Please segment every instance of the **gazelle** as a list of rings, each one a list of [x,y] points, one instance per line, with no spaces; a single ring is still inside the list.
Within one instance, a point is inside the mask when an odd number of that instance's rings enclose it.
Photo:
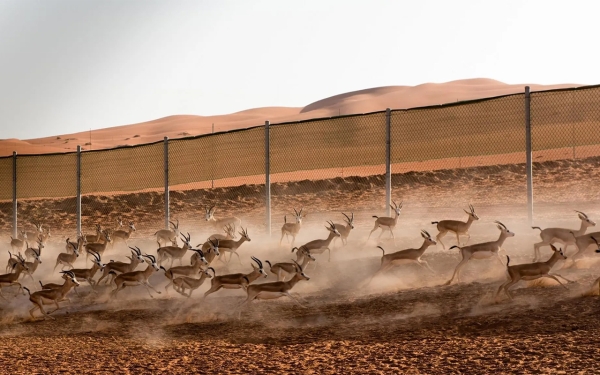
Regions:
[[[93,266],[88,269],[72,269],[70,270],[74,275],[80,279],[85,280],[94,288],[94,286],[96,283],[93,279],[98,270],[102,270],[106,265],[101,261],[101,255],[96,252],[89,253],[93,256],[92,262],[93,260]]]
[[[42,229],[42,224],[38,223],[34,223],[32,224],[36,227],[35,231],[25,231],[26,235],[21,234],[23,232],[19,233],[18,238],[22,240],[35,239],[37,239],[40,235],[44,234],[43,227]]]
[[[318,254],[322,254],[326,249],[329,253],[329,261],[330,259],[330,250],[329,246],[334,238],[341,236],[340,232],[337,230],[336,225],[332,222],[328,220],[329,227],[325,226],[329,233],[327,239],[320,239],[311,241],[299,247],[294,247],[292,250],[293,253],[297,249],[297,262],[300,262],[304,256],[305,253],[310,253],[311,255]]]
[[[38,245],[37,250],[32,247],[29,247],[27,243],[27,248],[24,253],[25,255],[26,260],[29,261],[30,259],[34,259],[40,255],[41,254],[41,250],[45,247],[41,239],[42,238],[38,238],[37,245]]]
[[[25,262],[28,268],[27,273],[30,277],[33,282],[34,280],[32,274],[37,270],[38,266],[42,263],[41,258],[41,248],[38,248],[38,250],[31,248],[33,252],[34,256],[34,261],[32,262]]]
[[[234,253],[237,257],[241,265],[241,260],[238,253],[237,254],[237,249],[246,241],[250,242],[251,240],[247,232],[247,229],[241,228],[241,232],[237,232],[240,234],[240,239],[236,241],[232,240],[225,240],[219,241],[218,245],[220,254],[219,259],[220,259],[222,255],[225,259],[225,253],[231,253],[229,260],[230,261]]]
[[[113,243],[113,247],[116,242],[117,242],[121,241],[125,243],[125,245],[129,247],[128,242],[129,239],[133,232],[137,231],[133,222],[129,222],[128,228],[127,232],[126,230],[117,230],[113,231],[111,235],[112,237]]]
[[[99,224],[95,224],[96,234],[94,235],[84,235],[87,244],[88,243],[95,243],[100,241],[102,237],[103,229],[102,231],[102,226]]]
[[[170,259],[171,261],[170,268],[171,268],[175,259],[178,259],[181,266],[182,262],[182,258],[186,255],[187,251],[192,249],[191,244],[190,246],[191,237],[189,233],[187,233],[187,237],[181,232],[182,240],[184,242],[183,247],[172,246],[168,246],[160,247],[157,251],[157,255],[159,259],[157,264],[162,265],[163,260]]]
[[[87,244],[87,242],[85,238],[85,235],[82,235],[77,238],[76,242],[71,242],[69,237],[66,239],[65,250],[66,253],[73,253],[74,248],[78,249],[79,253],[83,252],[85,247]]]
[[[452,232],[456,235],[457,245],[460,246],[460,235],[466,235],[467,237],[466,245],[470,239],[470,235],[468,231],[470,227],[475,220],[479,220],[479,218],[475,211],[473,206],[469,204],[470,211],[463,210],[469,216],[466,222],[455,220],[451,220],[433,221],[430,223],[436,225],[439,232],[436,239],[442,246],[445,251],[445,246],[441,240],[448,232]]]
[[[241,309],[242,307],[255,299],[274,299],[286,296],[292,299],[295,303],[304,308],[305,308],[297,299],[290,294],[290,290],[301,280],[308,280],[311,278],[304,274],[302,267],[295,261],[297,268],[296,272],[290,280],[258,284],[249,284],[246,290],[247,294],[246,300],[239,305],[235,310],[239,310],[239,317],[241,317]]]
[[[542,241],[534,244],[534,257],[533,261],[536,262],[540,256],[540,247],[549,245],[555,243],[559,243],[564,245],[564,253],[567,253],[567,248],[571,245],[576,245],[576,237],[584,235],[588,227],[596,226],[596,223],[590,219],[584,212],[576,211],[581,222],[579,230],[575,231],[563,228],[547,228],[542,230],[540,227],[533,227],[531,228],[540,230],[540,236]]]
[[[2,292],[2,288],[18,285],[19,289],[17,293],[23,291],[23,287],[18,281],[20,276],[23,271],[28,271],[28,267],[24,259],[19,252],[17,256],[18,262],[14,266],[14,272],[2,275],[0,275],[0,297],[6,300]]]
[[[18,252],[23,251],[26,245],[28,239],[27,235],[25,231],[21,230],[19,233],[21,238],[13,238],[11,235],[11,242],[10,244],[13,251],[14,252]]]
[[[544,277],[550,278],[556,281],[566,289],[568,289],[565,285],[561,283],[557,276],[571,283],[571,281],[557,274],[549,274],[552,268],[558,260],[567,258],[564,254],[562,249],[557,249],[554,245],[550,244],[550,246],[553,251],[551,258],[545,262],[538,262],[509,266],[510,259],[507,255],[507,264],[506,264],[509,277],[509,280],[502,284],[498,289],[496,293],[496,298],[503,289],[510,299],[513,299],[509,292],[509,288],[521,280],[533,280]]]
[[[381,232],[378,238],[380,238],[383,233],[385,229],[389,230],[391,235],[395,243],[395,238],[393,234],[393,230],[396,225],[402,208],[403,202],[398,205],[393,201],[394,206],[390,205],[390,207],[394,210],[395,216],[393,217],[383,217],[373,216],[373,218],[376,218],[375,224],[368,237],[367,241],[369,240],[372,233],[379,228],[381,228]]]
[[[209,237],[209,240],[234,240],[236,236],[235,232],[236,228],[235,225],[233,225],[227,224],[223,229],[225,233],[225,235],[218,233],[220,234],[214,234]]]
[[[574,265],[576,261],[580,260],[585,255],[588,248],[596,243],[595,239],[600,239],[600,232],[594,232],[578,236],[575,239],[575,244],[577,248],[577,252],[570,258],[571,262],[567,267],[566,263],[563,267],[564,268],[570,267]],[[576,233],[571,232],[573,237]]]
[[[199,249],[190,249],[199,255],[200,259],[201,260],[192,265],[173,267],[165,271],[165,276],[171,281],[165,286],[165,290],[168,294],[168,287],[173,284],[173,278],[176,276],[194,276],[198,274],[202,270],[201,265],[208,265],[208,263],[204,257],[204,253]]]
[[[501,232],[497,241],[486,242],[462,247],[456,245],[451,247],[450,249],[459,248],[461,252],[462,259],[456,267],[452,277],[445,285],[450,285],[455,278],[455,276],[460,283],[460,277],[459,273],[462,267],[471,259],[488,259],[494,256],[496,256],[499,262],[503,265],[499,255],[499,251],[507,237],[513,237],[515,234],[509,230],[505,225],[498,221],[495,221],[497,227]]]
[[[210,207],[212,208],[205,207],[205,220],[211,224],[212,224],[215,229],[219,229],[229,224],[233,225],[237,225],[241,226],[241,219],[234,216],[217,219],[215,218],[214,214],[216,210],[215,206]]]
[[[246,283],[243,281],[245,277],[248,285],[263,275],[266,279],[267,273],[264,271],[262,262],[256,257],[252,256],[251,259],[256,263],[258,267],[251,264],[253,270],[247,274],[240,273],[216,276],[211,279],[211,288],[204,294],[204,298],[222,288],[229,289],[241,289]]]
[[[85,241],[85,236],[80,236],[76,245],[67,238],[67,247],[70,247],[70,251],[64,252],[66,253],[61,253],[57,256],[57,260],[54,269],[54,271],[59,264],[63,265],[62,266],[61,271],[67,266],[74,268],[74,263],[77,259],[84,247]]]
[[[342,224],[335,223],[335,226],[338,230],[340,234],[340,240],[342,241],[342,245],[347,245],[347,239],[352,229],[354,229],[354,223],[353,225],[354,215],[351,211],[351,215],[350,217],[344,213],[342,211],[342,213],[345,217],[344,221],[346,225]],[[333,243],[334,241],[334,245],[338,238],[339,237],[335,237]]]
[[[159,247],[166,246],[169,241],[173,246],[177,246],[177,240],[179,229],[179,220],[177,219],[175,223],[169,220],[169,222],[173,229],[162,229],[156,232],[155,233],[156,239],[159,244]]]
[[[377,246],[383,253],[380,267],[370,279],[369,283],[379,274],[385,272],[394,267],[402,263],[411,262],[415,263],[427,269],[432,273],[434,272],[426,261],[421,259],[422,256],[428,247],[436,245],[436,241],[431,238],[430,234],[426,231],[422,229],[421,234],[424,240],[420,248],[407,249],[388,254],[385,254],[385,250],[381,246]]]
[[[293,274],[297,271],[296,265],[294,260],[291,262],[281,262],[272,264],[267,260],[264,261],[269,265],[270,272],[277,276],[277,281],[285,281],[285,279],[288,275]],[[317,261],[310,253],[306,253],[303,259],[301,266],[303,268],[311,261]]]
[[[45,289],[33,293],[32,294],[28,288],[24,288],[29,294],[29,299],[35,305],[29,312],[33,320],[34,318],[33,312],[39,309],[42,314],[46,317],[54,318],[48,314],[60,309],[59,302],[67,300],[66,296],[72,288],[80,285],[72,271],[62,271],[63,274],[69,276],[65,279],[65,283],[60,288],[50,289]],[[56,309],[47,313],[43,306],[55,303]]]
[[[87,252],[86,259],[86,263],[90,256],[95,253],[102,257],[106,249],[108,244],[111,243],[112,239],[111,234],[106,230],[101,231],[101,238],[102,242],[91,243],[87,243],[85,246],[86,254]]]
[[[293,208],[295,216],[295,223],[287,223],[287,216],[284,216],[284,223],[281,229],[281,236],[279,244],[280,246],[284,235],[289,242],[288,236],[292,236],[291,246],[293,246],[296,237],[300,230],[302,225],[302,221],[307,215],[302,215],[303,207],[298,211],[294,208]]]
[[[105,283],[111,283],[116,275],[122,273],[130,272],[135,270],[139,264],[145,263],[143,256],[139,247],[128,247],[131,249],[132,255],[126,257],[131,261],[128,263],[117,261],[111,261],[105,265],[103,269],[103,273],[97,283],[98,284],[104,279],[106,278]],[[106,277],[111,274],[110,280]]]
[[[215,276],[215,271],[213,267],[209,267],[201,273],[201,277],[198,279],[190,277],[182,276],[176,278],[172,280],[173,284],[173,288],[179,293],[189,298],[194,290],[198,289],[204,282],[207,277],[212,278]],[[212,276],[208,273],[209,269],[213,271],[213,275]],[[185,294],[185,289],[190,289],[189,294]]]
[[[150,261],[146,269],[142,271],[135,271],[119,274],[114,280],[116,288],[111,291],[111,298],[115,298],[118,292],[124,289],[125,287],[130,286],[144,285],[152,298],[154,298],[150,292],[151,289],[158,294],[162,293],[151,286],[148,280],[153,273],[161,269],[166,272],[165,268],[158,265],[154,256],[146,254],[143,255]]]
[[[218,238],[215,243],[210,237],[204,244],[196,246],[198,247],[202,246],[201,249],[204,255],[204,258],[209,266],[216,257],[220,256],[219,247],[219,242]],[[192,265],[202,261],[198,252],[194,252],[190,260]]]

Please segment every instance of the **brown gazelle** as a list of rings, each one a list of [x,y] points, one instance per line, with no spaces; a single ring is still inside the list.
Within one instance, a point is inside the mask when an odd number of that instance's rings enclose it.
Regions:
[[[131,249],[132,255],[126,257],[131,261],[128,263],[117,261],[112,261],[112,260],[108,263],[106,263],[103,269],[103,273],[97,283],[99,284],[102,280],[106,278],[105,283],[111,283],[116,275],[122,273],[130,272],[135,270],[139,264],[145,263],[143,256],[139,247],[128,247]],[[108,278],[109,274],[111,275],[111,278]]]
[[[26,260],[29,261],[36,258],[36,254],[41,254],[41,250],[45,247],[43,243],[41,238],[38,238],[37,245],[37,252],[35,248],[27,246],[27,248],[24,253]]]
[[[71,271],[60,271],[66,276],[64,284],[58,288],[46,289],[32,293],[28,288],[24,288],[29,294],[29,299],[35,305],[29,312],[33,321],[34,317],[33,312],[39,309],[42,314],[46,317],[54,318],[48,314],[60,309],[59,302],[69,300],[65,297],[71,289],[80,285],[75,276]],[[55,303],[56,309],[47,313],[43,306]]]
[[[99,224],[95,224],[96,234],[94,235],[84,235],[87,244],[88,243],[93,243],[100,242],[102,237],[102,231],[103,233],[102,226]]]
[[[179,276],[194,276],[200,273],[202,269],[201,266],[204,265],[208,265],[208,263],[204,257],[204,253],[199,249],[190,249],[199,255],[201,261],[197,261],[195,264],[191,265],[173,267],[165,271],[165,276],[171,281],[165,286],[165,290],[168,294],[168,287],[172,285],[174,277]]]
[[[74,269],[74,268],[70,270],[76,277],[82,280],[86,280],[93,288],[96,284],[96,283],[93,279],[98,270],[102,270],[105,266],[101,259],[101,255],[96,252],[89,253],[93,256],[92,262],[93,260],[93,266],[88,269]]]
[[[191,241],[191,237],[189,233],[187,233],[187,238],[182,232],[181,234],[183,243],[183,247],[173,246],[168,246],[160,247],[157,251],[158,260],[158,264],[161,265],[164,260],[170,259],[171,263],[169,267],[171,268],[175,259],[179,260],[181,266],[182,260],[185,255],[187,251],[192,249],[190,242]]]
[[[57,256],[57,260],[54,269],[55,271],[58,264],[62,265],[61,272],[66,265],[74,269],[74,264],[83,248],[85,241],[85,237],[81,235],[78,239],[78,245],[76,245],[72,242],[69,242],[69,239],[67,239],[67,245],[72,249],[69,252],[61,253]]]
[[[291,247],[293,245],[302,225],[302,221],[307,215],[302,215],[303,207],[298,211],[293,207],[294,212],[295,222],[293,223],[287,223],[287,216],[284,216],[284,223],[281,229],[281,236],[279,244],[281,245],[284,235],[289,242],[288,236],[292,236]]]
[[[342,224],[335,223],[335,226],[338,230],[340,234],[339,238],[344,246],[347,245],[347,240],[352,229],[354,229],[354,215],[351,211],[351,215],[350,217],[344,213],[342,211],[342,213],[345,217],[344,222],[345,220],[345,224],[346,225]],[[339,237],[335,237],[333,243],[334,241],[334,245],[338,238]]]
[[[166,246],[169,241],[173,246],[177,246],[177,239],[179,231],[179,220],[177,219],[175,223],[171,221],[168,222],[172,227],[172,229],[162,229],[155,232],[156,239],[159,245],[159,247]]]
[[[133,232],[137,231],[133,222],[129,222],[128,229],[129,230],[121,230],[121,229],[113,231],[111,235],[113,241],[113,245],[118,242],[124,242],[127,247],[128,245],[128,241],[130,238]]]
[[[219,241],[218,245],[220,254],[219,259],[221,259],[221,257],[225,257],[225,253],[231,253],[230,257],[228,261],[229,263],[234,253],[237,257],[241,265],[241,260],[237,251],[240,246],[246,241],[250,242],[251,240],[247,232],[247,229],[241,228],[241,232],[239,232],[240,236],[240,239],[236,241],[232,240],[225,240]]]
[[[219,240],[214,241],[209,238],[204,244],[196,246],[198,247],[202,246],[201,249],[204,255],[204,259],[209,266],[216,257],[220,256],[219,247]],[[190,260],[192,266],[198,262],[203,262],[200,257],[200,254],[195,251]]]
[[[445,251],[445,246],[441,239],[449,232],[456,234],[457,245],[460,246],[461,245],[459,236],[463,235],[467,236],[467,242],[466,240],[465,245],[467,244],[470,238],[468,231],[470,227],[475,220],[479,220],[479,218],[476,214],[472,205],[469,205],[469,211],[464,210],[468,217],[467,221],[465,222],[457,220],[451,220],[433,221],[430,223],[436,225],[439,232],[436,239],[442,246]]]
[[[297,262],[300,262],[304,256],[305,253],[310,253],[311,255],[318,254],[322,254],[326,249],[329,253],[329,261],[330,259],[330,249],[329,247],[333,239],[340,236],[340,233],[333,222],[328,221],[329,227],[325,226],[329,233],[328,237],[325,239],[319,239],[311,241],[299,247],[294,247],[292,250],[293,253],[297,249]]]
[[[90,243],[85,244],[86,255],[86,263],[90,256],[95,253],[102,257],[106,249],[108,244],[112,242],[112,238],[110,234],[106,229],[101,232],[101,238],[100,238],[102,242]]]
[[[241,226],[241,219],[237,218],[238,217],[233,216],[217,219],[214,215],[216,209],[215,205],[209,208],[205,206],[205,220],[211,224],[215,229],[220,229],[224,227],[229,224],[233,225],[237,225]]]
[[[369,283],[379,274],[383,273],[396,266],[403,263],[415,263],[433,273],[434,272],[426,261],[421,259],[422,256],[428,247],[436,245],[436,241],[431,238],[430,234],[426,231],[422,229],[421,234],[424,240],[421,247],[397,251],[393,253],[385,254],[385,250],[381,246],[377,246],[383,253],[379,269],[374,274],[369,281]]]
[[[390,233],[395,243],[395,238],[393,232],[393,230],[397,224],[398,219],[402,208],[403,202],[398,205],[393,200],[393,207],[391,204],[390,207],[394,210],[395,216],[393,217],[384,217],[372,216],[376,219],[374,227],[371,231],[367,239],[368,242],[372,233],[379,228],[381,228],[381,232],[378,238],[380,238],[386,228]]]
[[[149,277],[155,272],[161,269],[165,271],[167,270],[163,267],[158,265],[154,256],[146,254],[143,256],[150,261],[146,269],[142,271],[134,271],[120,274],[113,280],[117,287],[111,291],[111,298],[115,298],[118,292],[124,289],[125,287],[130,286],[144,285],[148,291],[151,298],[154,298],[150,292],[151,289],[158,294],[162,293],[149,284]]]
[[[213,277],[211,281],[211,287],[204,295],[205,299],[209,295],[223,288],[228,289],[241,289],[245,284],[243,280],[247,278],[247,284],[250,284],[261,276],[267,277],[267,273],[264,271],[262,263],[258,258],[252,256],[251,259],[256,263],[258,267],[251,263],[253,270],[247,274],[240,273],[217,276]]]
[[[462,259],[456,267],[452,277],[445,285],[451,284],[455,277],[460,283],[460,277],[459,273],[462,267],[471,259],[488,259],[495,256],[500,263],[500,264],[504,265],[501,260],[499,255],[499,251],[507,237],[513,237],[515,234],[509,230],[505,225],[498,221],[495,221],[497,227],[501,232],[498,240],[489,242],[480,243],[462,247],[454,245],[449,249],[458,248],[461,250]]]
[[[274,299],[286,296],[292,299],[295,303],[304,308],[305,308],[297,299],[290,294],[290,290],[301,280],[309,280],[310,278],[304,274],[302,267],[295,261],[297,267],[296,272],[290,280],[258,284],[252,284],[248,285],[246,290],[247,294],[246,300],[239,305],[235,310],[239,310],[239,317],[241,317],[241,308],[245,305],[256,299]]]
[[[567,253],[567,248],[571,245],[576,245],[576,237],[584,235],[588,227],[592,227],[596,225],[596,223],[590,219],[584,212],[576,211],[581,222],[580,228],[577,231],[564,228],[546,228],[542,230],[540,227],[535,226],[531,228],[540,230],[540,237],[542,241],[534,244],[534,257],[533,261],[536,262],[540,257],[540,247],[556,243],[561,243],[564,247],[564,253]],[[591,245],[594,242],[590,242]]]
[[[24,259],[19,252],[17,255],[18,262],[14,265],[13,272],[8,274],[0,275],[0,298],[6,299],[3,294],[2,291],[3,288],[13,286],[19,286],[19,289],[17,293],[22,291],[23,287],[18,281],[18,280],[24,270],[26,272],[28,271],[28,267]]]
[[[557,276],[570,283],[571,281],[557,274],[549,274],[552,268],[558,260],[566,259],[562,249],[557,249],[554,245],[550,244],[553,253],[549,260],[545,262],[538,262],[509,266],[510,259],[507,255],[507,263],[506,263],[509,279],[499,287],[496,293],[496,298],[503,289],[507,296],[512,299],[509,288],[521,280],[533,280],[545,277],[553,279],[556,281],[566,289],[567,289],[565,285],[561,283]]]
[[[295,273],[297,269],[293,259],[292,262],[279,262],[272,265],[270,261],[266,260],[265,261],[269,266],[271,272],[277,276],[277,281],[284,281],[287,276]],[[305,253],[301,267],[303,268],[311,261],[317,261],[310,253]]]
[[[197,279],[192,277],[182,276],[173,279],[173,289],[179,293],[189,298],[194,290],[198,289],[204,282],[207,277],[212,278],[215,276],[215,271],[213,267],[209,267],[202,272],[200,278]],[[185,289],[190,289],[189,294],[185,294]],[[210,269],[213,273],[212,277],[208,272]]]
[[[10,244],[12,249],[15,253],[23,251],[26,248],[28,239],[27,235],[25,231],[21,230],[20,232],[21,236],[20,237],[22,238],[13,238],[11,235],[11,240]]]
[[[34,261],[32,262],[26,261],[25,263],[28,269],[26,272],[30,277],[33,282],[34,280],[32,274],[37,270],[38,266],[42,263],[41,258],[41,248],[35,249],[31,248],[34,254]]]

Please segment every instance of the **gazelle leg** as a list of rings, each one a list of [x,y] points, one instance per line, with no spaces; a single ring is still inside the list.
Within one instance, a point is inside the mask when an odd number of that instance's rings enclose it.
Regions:
[[[568,288],[557,278],[553,275],[549,274],[545,275],[545,277],[551,278],[558,282],[558,283],[566,289],[568,290]]]
[[[294,297],[288,292],[290,291],[284,293],[291,299],[299,306],[303,308],[307,308],[307,307],[303,305]]]
[[[444,251],[446,249],[444,244],[443,244],[442,240],[441,240],[443,236],[448,232],[446,231],[440,231],[436,237],[436,241],[440,243],[442,246]]]
[[[457,246],[461,246],[459,234],[458,232],[454,232],[456,233],[457,245]]]
[[[505,292],[510,299],[513,300],[513,298],[509,291],[509,288],[515,284],[520,280],[518,279],[516,280],[510,280],[504,287]]]
[[[367,239],[367,242],[370,238],[370,237],[375,230],[380,226],[376,223],[374,228],[371,231]]]
[[[145,281],[144,284],[145,285],[151,289],[158,294],[161,294],[161,292],[157,290],[147,281]]]
[[[443,285],[450,285],[456,276],[458,282],[460,282],[460,273],[459,275],[460,270],[469,259],[471,257],[467,258],[464,258],[463,256],[463,258],[456,267],[452,277],[448,282]]]
[[[502,284],[500,286],[497,291],[495,295],[495,298],[497,298],[499,294],[503,289],[505,286],[509,284],[512,280],[513,279],[510,279],[508,280]]]
[[[549,277],[558,277],[564,280],[569,283],[572,283],[573,281],[566,278],[558,274],[548,274]]]
[[[420,259],[416,262],[421,266],[427,268],[431,273],[435,273],[435,272],[425,260]]]

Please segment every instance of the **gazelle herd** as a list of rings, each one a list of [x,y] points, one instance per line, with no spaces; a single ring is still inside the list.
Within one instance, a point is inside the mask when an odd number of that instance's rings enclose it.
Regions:
[[[572,282],[551,271],[558,261],[564,260],[563,268],[569,268],[583,257],[589,247],[593,245],[600,251],[600,232],[586,233],[587,229],[596,225],[584,212],[576,211],[581,223],[579,229],[531,227],[539,232],[541,240],[533,245],[533,263],[513,265],[508,255],[501,256],[506,242],[516,234],[498,220],[494,221],[499,233],[495,240],[471,244],[469,230],[480,218],[470,204],[465,221],[453,220],[432,221],[438,232],[435,238],[424,228],[420,233],[423,244],[419,247],[387,251],[379,240],[384,232],[389,232],[395,248],[396,240],[394,230],[398,227],[403,203],[392,202],[393,217],[374,217],[374,224],[364,244],[353,240],[356,222],[354,213],[341,213],[344,224],[327,221],[327,237],[314,233],[315,239],[294,247],[307,215],[303,209],[293,209],[293,222],[289,222],[285,215],[279,242],[280,248],[284,237],[288,240],[287,250],[278,263],[250,256],[252,269],[247,272],[226,273],[234,254],[242,267],[242,258],[237,250],[249,248],[243,243],[251,241],[247,228],[242,227],[242,220],[234,216],[215,219],[215,207],[204,207],[205,221],[213,232],[194,248],[190,232],[181,232],[179,220],[171,221],[169,229],[160,229],[153,234],[157,247],[155,256],[129,244],[136,241],[136,225],[132,222],[124,223],[120,216],[115,230],[96,224],[93,235],[79,234],[74,242],[66,238],[64,250],[57,257],[53,272],[59,267],[63,284],[39,283],[41,290],[33,291],[37,286],[24,287],[20,281],[25,276],[31,279],[42,262],[42,252],[50,236],[50,230],[38,222],[32,231],[20,230],[17,238],[11,237],[8,263],[5,274],[0,276],[0,298],[6,299],[2,289],[18,286],[17,293],[27,291],[34,307],[29,311],[32,319],[37,309],[46,317],[51,317],[43,306],[53,304],[59,310],[59,302],[70,301],[67,296],[71,289],[77,291],[83,280],[88,283],[93,293],[99,294],[101,286],[111,286],[107,301],[116,299],[123,289],[143,285],[150,296],[162,293],[149,281],[160,276],[166,284],[164,288],[167,295],[170,288],[188,299],[192,293],[206,283],[210,285],[204,293],[204,298],[222,289],[235,289],[244,291],[247,297],[233,310],[240,315],[244,306],[256,299],[274,299],[286,296],[305,308],[290,292],[298,282],[311,280],[304,272],[326,250],[329,263],[334,245],[339,240],[339,248],[345,247],[350,241],[364,250],[365,255],[370,256],[370,249],[378,249],[382,252],[379,267],[357,287],[365,288],[377,277],[402,264],[412,263],[431,274],[437,273],[423,257],[428,248],[440,245],[446,251],[442,238],[448,234],[454,234],[457,243],[448,250],[458,249],[461,257],[446,285],[460,281],[460,272],[469,260],[494,259],[507,269],[508,279],[500,285],[495,294],[496,298],[503,292],[512,300],[509,289],[521,280],[553,279],[566,288],[562,281]],[[116,261],[106,256],[109,245],[114,250],[123,246],[127,248],[126,261]],[[540,260],[540,247],[549,246],[553,254],[545,261]],[[371,236],[378,229],[382,229],[376,245],[367,245]],[[567,257],[566,249],[570,246],[576,247],[575,255]],[[85,263],[85,267],[76,268],[75,263]],[[262,280],[270,276],[277,281]],[[93,263],[87,267],[89,258]]]

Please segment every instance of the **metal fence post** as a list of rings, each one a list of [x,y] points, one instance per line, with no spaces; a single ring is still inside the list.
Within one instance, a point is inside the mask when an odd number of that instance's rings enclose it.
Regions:
[[[526,145],[526,164],[527,186],[527,199],[528,221],[531,226],[533,222],[533,192],[532,169],[532,151],[531,128],[530,105],[531,100],[530,97],[530,87],[526,85],[525,90],[525,111]]]
[[[17,153],[15,150],[13,153],[13,184],[12,188],[13,192],[13,216],[12,220],[13,232],[13,237],[17,239],[17,232],[18,234],[17,227],[18,223],[17,222]]]
[[[386,209],[386,216],[391,216],[390,203],[391,205],[391,109],[387,107],[386,112],[386,175],[385,179],[386,183],[386,199],[385,203]]]
[[[169,181],[169,150],[168,137],[164,136],[164,190],[165,212],[165,228],[169,229],[170,214]]]
[[[77,152],[76,173],[77,177],[76,188],[76,216],[77,216],[76,220],[77,230],[78,237],[82,235],[81,227],[82,225],[81,217],[82,213],[81,206],[81,147],[79,144],[77,147]]]
[[[271,202],[270,169],[270,121],[265,121],[265,175],[266,181],[265,179],[266,217],[266,224],[267,234],[270,239],[271,237]]]

